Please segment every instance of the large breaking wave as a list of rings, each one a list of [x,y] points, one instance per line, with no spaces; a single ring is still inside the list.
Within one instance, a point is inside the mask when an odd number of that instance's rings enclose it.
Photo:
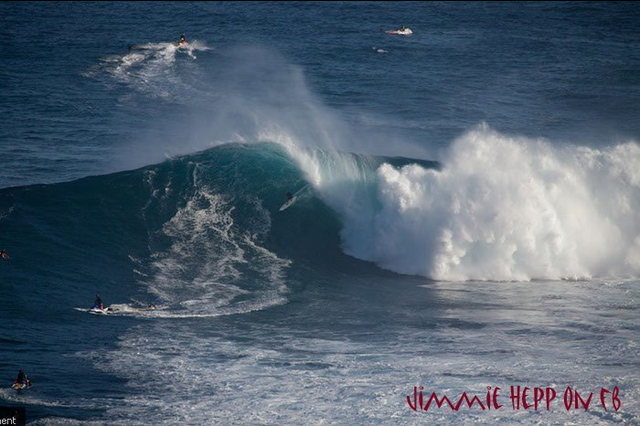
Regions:
[[[246,312],[286,302],[290,289],[287,275],[292,264],[305,264],[315,268],[350,266],[343,253],[396,272],[443,280],[514,280],[636,276],[640,275],[640,147],[633,142],[603,149],[566,146],[556,149],[547,142],[508,137],[481,126],[458,139],[439,163],[396,157],[375,157],[270,143],[226,145],[140,169],[60,184],[4,189],[0,194],[5,243],[18,248],[22,237],[29,235],[29,243],[48,253],[49,269],[69,277],[79,263],[84,267],[72,281],[104,283],[105,258],[132,272],[130,296],[138,286],[172,309],[144,315],[204,316]],[[307,186],[313,188],[286,212],[277,211],[286,193]],[[35,254],[34,265],[25,266],[33,271],[45,268],[42,256]],[[91,258],[83,256],[89,249]]]
[[[134,275],[129,279],[185,315],[215,315],[248,311],[285,302],[289,291],[286,276],[293,261],[322,267],[354,257],[398,273],[419,275],[438,280],[493,280],[580,279],[594,277],[636,277],[640,275],[640,146],[634,142],[591,148],[502,134],[485,125],[469,130],[438,155],[389,133],[356,128],[325,107],[306,85],[302,71],[274,53],[257,48],[223,52],[224,68],[199,68],[193,54],[183,61],[174,49],[152,51],[108,58],[89,74],[98,78],[113,78],[145,97],[168,100],[192,112],[192,118],[179,123],[185,140],[141,140],[127,151],[128,166],[148,164],[168,155],[173,159],[141,169],[54,185],[8,189],[0,191],[0,224],[7,230],[4,241],[17,247],[26,234],[53,252],[53,259],[62,250],[61,262],[51,262],[54,270],[73,267],[74,262],[88,262],[77,253],[89,249],[110,259],[128,259],[121,264]],[[278,213],[284,193],[307,186],[313,189],[289,210]],[[105,272],[96,259],[94,281]],[[129,231],[113,236],[111,229]]]

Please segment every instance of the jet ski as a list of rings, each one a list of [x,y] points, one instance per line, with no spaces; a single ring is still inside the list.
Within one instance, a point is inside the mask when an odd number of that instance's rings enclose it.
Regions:
[[[413,32],[410,28],[404,27],[397,28],[399,29],[384,31],[388,34],[401,35],[409,35],[413,34]]]
[[[28,379],[27,381],[23,383],[15,382],[12,384],[11,388],[19,392],[30,389],[31,385],[31,383]]]
[[[189,44],[184,34],[181,34],[177,43],[174,44],[178,47],[185,47]]]

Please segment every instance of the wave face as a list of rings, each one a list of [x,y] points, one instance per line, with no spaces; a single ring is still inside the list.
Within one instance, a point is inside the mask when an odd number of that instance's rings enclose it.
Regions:
[[[266,144],[250,146],[236,144],[218,147],[205,152],[183,157],[133,171],[82,179],[67,183],[11,188],[0,191],[0,220],[5,230],[4,240],[19,257],[17,272],[24,271],[23,281],[27,289],[31,284],[38,295],[41,281],[54,288],[51,303],[86,305],[86,293],[93,288],[106,295],[128,293],[132,299],[146,303],[150,300],[165,305],[168,309],[136,313],[141,316],[213,316],[247,312],[283,303],[288,292],[285,277],[298,248],[291,241],[308,219],[286,224],[272,216],[284,199],[284,193],[296,184],[304,185],[294,165],[277,146]],[[337,223],[325,220],[326,226],[332,227],[337,239]]]
[[[172,311],[171,316],[209,316],[253,311],[284,302],[287,288],[284,282],[284,274],[290,262],[279,257],[261,245],[270,231],[271,219],[255,192],[257,180],[252,180],[243,190],[242,179],[233,180],[232,184],[223,177],[221,167],[227,174],[237,169],[229,164],[223,151],[210,162],[204,157],[197,157],[186,163],[179,162],[180,168],[162,177],[163,169],[150,169],[143,172],[151,195],[141,213],[153,215],[164,210],[163,204],[175,196],[173,191],[178,191],[178,199],[171,209],[171,217],[150,235],[151,251],[149,259],[141,260],[132,257],[137,271],[152,293],[166,303],[179,305],[182,309]],[[174,180],[181,175],[188,177],[176,189]],[[164,312],[151,314],[163,316]]]
[[[8,189],[1,191],[2,222],[9,231],[6,242],[19,247],[19,236],[31,235],[30,243],[47,252],[52,270],[70,271],[75,264],[94,265],[96,281],[104,272],[98,260],[90,262],[82,254],[88,249],[99,259],[129,258],[123,270],[134,271],[130,280],[140,283],[161,302],[172,306],[171,315],[204,316],[244,312],[284,303],[290,288],[284,283],[292,261],[323,268],[354,265],[345,254],[374,263],[391,271],[442,280],[515,280],[639,276],[640,264],[640,147],[633,142],[603,149],[566,146],[557,148],[542,140],[510,138],[482,126],[459,138],[446,153],[442,163],[400,158],[366,156],[326,150],[296,148],[295,144],[230,144],[129,172],[83,179],[69,183]],[[286,191],[294,192],[309,187],[288,211],[278,212]],[[144,315],[169,315],[161,311]],[[87,281],[85,275],[71,281]]]

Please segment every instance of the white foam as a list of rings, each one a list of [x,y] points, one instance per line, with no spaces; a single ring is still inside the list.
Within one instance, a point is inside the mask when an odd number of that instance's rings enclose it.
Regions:
[[[395,272],[420,275],[439,280],[479,279],[484,280],[579,279],[595,277],[636,277],[640,275],[640,146],[634,141],[601,148],[554,144],[549,141],[507,136],[496,132],[483,124],[454,141],[442,157],[443,170],[428,170],[416,164],[398,168],[385,163],[374,172],[353,157],[331,150],[332,143],[323,143],[328,149],[307,149],[296,135],[272,126],[260,136],[265,139],[273,140],[284,146],[325,201],[339,213],[343,221],[342,240],[345,252],[358,258],[371,261]]]
[[[133,47],[128,53],[121,55],[113,55],[103,58],[100,64],[87,71],[83,75],[90,78],[100,77],[103,73],[139,92],[142,92],[152,97],[162,98],[168,100],[174,100],[180,97],[181,90],[189,88],[182,78],[176,74],[176,59],[178,55],[187,55],[193,60],[197,59],[195,52],[213,50],[206,43],[196,40],[185,46],[178,46],[174,43],[163,42],[159,43],[148,43]]]
[[[328,188],[325,197],[344,219],[343,244],[347,253],[397,272],[422,275],[436,279],[528,280],[536,278],[555,279],[567,278],[576,279],[597,276],[639,276],[640,269],[640,145],[632,142],[601,149],[571,146],[555,147],[546,141],[504,136],[485,126],[480,126],[455,141],[443,158],[443,170],[428,170],[414,164],[397,169],[387,164],[380,166],[375,180],[376,200],[382,206],[375,212],[368,211],[373,201],[354,196],[355,192],[341,193]],[[325,179],[320,168],[318,181]]]
[[[254,221],[254,229],[240,229],[235,225],[233,217],[234,205],[224,196],[200,180],[198,173],[201,166],[193,163],[192,193],[184,204],[162,227],[162,237],[169,238],[171,243],[169,247],[152,253],[151,271],[142,276],[149,290],[168,305],[169,309],[135,312],[136,316],[155,317],[212,317],[253,311],[284,303],[286,299],[285,272],[291,261],[279,257],[260,245],[259,239],[269,231],[270,223],[269,213],[263,208],[258,200],[252,200],[255,215],[260,218]],[[148,180],[148,185],[154,185],[153,180]],[[170,189],[165,188],[164,193],[171,193]],[[159,194],[152,186],[152,193]]]
[[[383,334],[367,336],[356,330],[326,329],[327,322],[316,323],[310,318],[292,325],[277,316],[274,321],[163,321],[135,326],[119,339],[116,349],[89,354],[98,368],[126,380],[126,392],[118,403],[108,405],[105,417],[119,424],[151,421],[155,424],[282,424],[335,423],[339,424],[418,423],[441,424],[514,424],[549,423],[608,424],[615,421],[637,423],[640,409],[639,376],[630,366],[637,357],[635,302],[637,280],[605,287],[603,282],[545,282],[532,286],[527,283],[477,283],[470,292],[468,282],[433,283],[428,287],[437,300],[431,310],[436,329],[402,325],[404,320],[391,326],[393,339],[386,339]],[[506,406],[500,410],[461,409],[458,413],[445,408],[415,414],[405,402],[414,385],[454,397],[463,392],[483,396],[487,386],[501,386],[500,402]],[[559,394],[550,411],[511,410],[509,396],[509,385],[555,387]],[[563,409],[562,392],[567,385],[584,392],[596,392],[589,411]],[[597,400],[599,388],[617,386],[621,388],[622,410],[604,412]],[[619,316],[621,307],[631,314],[626,318]],[[603,298],[594,298],[596,291]]]
[[[13,405],[27,405],[51,407],[76,408],[100,408],[96,402],[88,399],[66,398],[59,397],[54,399],[44,397],[40,392],[39,394],[37,384],[36,382],[30,390],[19,392],[9,388],[0,388],[0,401],[11,403]]]

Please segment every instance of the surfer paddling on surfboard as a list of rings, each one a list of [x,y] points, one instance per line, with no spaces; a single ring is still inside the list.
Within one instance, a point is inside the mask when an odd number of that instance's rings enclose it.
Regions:
[[[5,249],[1,249],[3,250],[0,250],[0,257],[5,260],[8,260],[9,258],[9,256],[6,250]]]

